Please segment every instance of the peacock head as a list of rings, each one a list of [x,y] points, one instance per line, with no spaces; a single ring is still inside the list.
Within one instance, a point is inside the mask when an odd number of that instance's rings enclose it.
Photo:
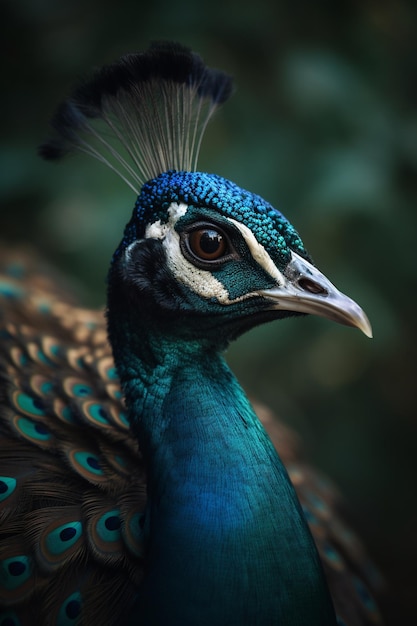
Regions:
[[[371,331],[366,316],[356,303],[338,291],[312,263],[296,230],[282,214],[260,197],[217,175],[195,172],[167,171],[143,186],[121,244],[113,259],[118,269],[117,278],[128,290],[131,304],[169,330],[187,337],[200,333],[207,338],[210,333],[226,341],[253,326],[267,320],[302,313],[314,313],[336,321],[361,328],[369,336]]]
[[[91,154],[111,167],[138,193],[135,209],[113,258],[109,279],[109,307],[128,307],[130,318],[185,338],[203,338],[223,344],[253,326],[265,321],[296,314],[313,313],[360,329],[371,337],[371,327],[362,309],[352,300],[338,291],[313,264],[296,230],[283,215],[260,197],[219,176],[195,171],[198,152],[204,130],[213,112],[231,94],[231,78],[224,73],[207,68],[199,57],[178,44],[155,43],[146,53],[124,57],[116,64],[99,70],[60,107],[52,123],[60,137],[45,144],[41,153],[48,158],[57,158],[74,146]],[[123,155],[96,126],[101,120],[124,148]]]

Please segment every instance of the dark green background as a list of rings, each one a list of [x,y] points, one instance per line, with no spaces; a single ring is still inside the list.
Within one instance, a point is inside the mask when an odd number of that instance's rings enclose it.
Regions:
[[[217,172],[260,194],[284,212],[297,227],[317,264],[337,285],[364,306],[375,328],[372,342],[356,331],[313,318],[282,322],[255,330],[230,349],[230,361],[247,390],[270,405],[303,435],[310,458],[337,482],[350,505],[351,517],[389,581],[385,602],[389,625],[410,623],[416,616],[417,507],[415,489],[417,475],[416,356],[415,352],[417,155],[417,4],[413,0],[333,1],[154,0],[150,2],[95,0],[3,0],[0,6],[2,112],[0,156],[1,238],[6,243],[27,241],[58,266],[78,279],[85,304],[103,303],[106,266],[136,199],[124,184],[94,161],[79,156],[59,165],[42,163],[36,156],[36,146],[47,134],[47,121],[56,104],[91,66],[111,61],[123,53],[145,48],[151,39],[176,39],[196,49],[210,65],[225,69],[236,77],[237,91],[209,129],[200,158],[200,169]]]

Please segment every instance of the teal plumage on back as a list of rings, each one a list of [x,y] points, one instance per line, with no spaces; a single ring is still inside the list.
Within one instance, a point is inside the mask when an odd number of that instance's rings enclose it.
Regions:
[[[194,171],[202,133],[211,114],[231,93],[230,79],[221,72],[209,70],[197,56],[178,45],[161,43],[140,55],[131,55],[98,72],[60,107],[52,123],[58,136],[43,147],[43,155],[53,159],[74,148],[91,153],[117,171],[133,189],[142,186],[132,216],[112,260],[108,279],[107,340],[102,314],[76,308],[45,279],[15,263],[5,262],[0,290],[1,383],[0,394],[0,625],[42,624],[240,625],[273,624],[287,626],[379,623],[378,611],[362,580],[369,578],[361,547],[332,514],[334,492],[298,460],[285,432],[270,425],[274,446],[221,354],[230,341],[257,324],[291,315],[314,313],[357,327],[370,336],[370,325],[360,307],[341,294],[313,264],[297,232],[281,213],[255,195],[218,176]],[[115,142],[96,125],[101,121],[109,127]],[[348,552],[352,575],[341,555]]]

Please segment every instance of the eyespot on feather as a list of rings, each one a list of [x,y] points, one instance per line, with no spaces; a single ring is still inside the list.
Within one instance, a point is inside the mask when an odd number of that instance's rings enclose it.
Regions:
[[[136,512],[131,512],[126,516],[125,521],[122,527],[122,533],[124,542],[132,554],[136,557],[142,557],[144,554],[144,546],[143,525],[144,513]]]
[[[101,484],[107,482],[108,478],[103,470],[100,457],[95,453],[89,450],[76,448],[72,447],[66,450],[66,455],[71,466],[78,474],[93,484]]]
[[[81,409],[84,417],[88,422],[90,424],[97,428],[106,429],[112,428],[112,424],[110,422],[108,417],[108,413],[104,405],[94,400],[88,400],[81,403]]]
[[[110,510],[96,514],[90,520],[88,526],[88,537],[91,548],[101,557],[112,558],[117,562],[124,560],[122,535],[121,530],[122,522],[120,516],[120,511],[117,507]]]
[[[112,419],[115,424],[124,430],[128,430],[130,425],[128,420],[126,411],[112,404],[109,408],[109,411]]]
[[[43,448],[47,449],[54,445],[55,445],[55,438],[48,428],[42,422],[36,421],[20,415],[14,415],[10,423],[15,432],[21,437]]]
[[[0,580],[2,581],[0,587],[0,605],[3,607],[11,606],[23,601],[33,593],[33,582],[32,578],[34,570],[32,559],[28,555],[22,554],[14,554],[0,561]]]
[[[17,366],[15,367],[21,368],[25,367],[29,362],[29,358],[27,354],[24,352],[22,348],[18,347],[14,347],[10,350],[10,354],[12,362]]]
[[[54,386],[53,382],[51,380],[44,376],[36,374],[30,377],[29,383],[30,387],[36,395],[43,397],[50,395],[53,392]]]
[[[76,591],[66,598],[59,610],[57,624],[60,626],[77,626],[80,622],[82,610],[82,597],[80,592]]]
[[[89,397],[93,395],[93,390],[91,386],[87,384],[84,379],[73,377],[67,377],[63,382],[63,386],[64,390],[69,397],[80,398]]]
[[[79,371],[83,371],[85,368],[84,360],[83,358],[88,352],[88,348],[84,346],[83,347],[70,349],[66,353],[66,357],[69,364],[72,368]]]
[[[347,567],[340,553],[331,545],[327,542],[325,542],[322,547],[322,550],[319,551],[322,556],[332,568],[338,571],[342,571]]]
[[[115,384],[109,384],[107,385],[106,386],[106,390],[109,396],[115,400],[122,400],[122,392],[120,386]]]
[[[44,567],[52,571],[60,567],[71,557],[79,553],[84,540],[83,533],[83,525],[81,520],[73,520],[56,526],[56,521],[45,528],[37,545],[37,557]]]
[[[78,423],[74,416],[74,414],[70,406],[64,402],[61,398],[55,398],[53,405],[54,413],[59,419],[65,423],[69,424],[73,424]]]
[[[16,410],[20,413],[28,416],[33,417],[45,416],[45,410],[43,401],[38,397],[34,398],[23,392],[19,390],[15,390],[12,395],[12,404]]]
[[[117,381],[118,377],[114,362],[112,356],[108,356],[101,359],[98,363],[97,368],[99,373],[101,377],[104,382],[108,382]]]
[[[15,491],[17,484],[17,479],[11,476],[0,476],[0,502],[2,502],[9,498]]]

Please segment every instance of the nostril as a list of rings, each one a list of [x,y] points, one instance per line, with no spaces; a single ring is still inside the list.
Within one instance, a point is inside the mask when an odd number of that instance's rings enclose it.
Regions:
[[[314,294],[318,294],[327,295],[327,290],[322,286],[318,283],[310,279],[303,277],[298,280],[298,284],[300,288],[304,290]]]

